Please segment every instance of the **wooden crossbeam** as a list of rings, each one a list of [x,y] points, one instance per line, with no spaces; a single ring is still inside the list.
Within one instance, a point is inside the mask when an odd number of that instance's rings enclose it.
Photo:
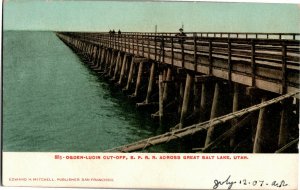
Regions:
[[[300,91],[296,91],[298,92],[289,93],[261,103],[241,110],[232,113],[219,117],[213,119],[202,123],[192,125],[188,127],[181,129],[176,130],[160,135],[149,138],[136,142],[126,145],[111,149],[105,151],[108,152],[131,152],[139,150],[144,149],[148,147],[167,142],[186,136],[195,134],[196,133],[201,131],[206,130],[210,127],[219,124],[224,123],[232,119],[237,118],[261,109],[265,107],[279,102],[287,98],[292,97],[298,95]]]

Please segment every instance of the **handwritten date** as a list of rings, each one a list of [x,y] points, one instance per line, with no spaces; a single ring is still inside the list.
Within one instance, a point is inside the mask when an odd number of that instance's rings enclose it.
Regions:
[[[278,181],[274,180],[275,181],[268,182],[264,180],[250,180],[246,179],[238,180],[231,180],[231,175],[229,175],[225,180],[221,180],[217,179],[214,180],[213,189],[215,189],[222,188],[222,189],[226,188],[229,190],[231,189],[236,185],[240,187],[243,186],[250,186],[255,187],[253,186],[268,187],[272,187],[279,188],[288,186],[288,185],[285,181],[285,180]]]

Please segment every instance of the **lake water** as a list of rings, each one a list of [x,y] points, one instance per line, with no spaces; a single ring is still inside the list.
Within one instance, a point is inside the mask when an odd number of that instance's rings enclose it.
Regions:
[[[135,104],[131,102],[118,90],[112,88],[95,73],[89,70],[69,48],[59,40],[53,32],[8,31],[4,31],[3,44],[3,151],[71,152],[99,152],[122,145],[163,133],[166,129],[151,120],[148,114],[135,109]],[[148,152],[175,152],[179,151],[177,143],[169,143],[164,145],[157,146],[146,150]]]

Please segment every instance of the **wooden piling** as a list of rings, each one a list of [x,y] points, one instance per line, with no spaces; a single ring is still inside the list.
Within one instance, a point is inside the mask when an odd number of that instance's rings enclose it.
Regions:
[[[219,110],[218,111],[219,100],[220,92],[220,88],[218,83],[216,83],[215,86],[213,101],[211,111],[210,120],[216,117],[217,117],[218,112]],[[214,126],[212,126],[208,128],[207,133],[206,139],[205,142],[205,148],[212,140],[212,139],[214,131]]]
[[[95,46],[93,45],[91,45],[91,46],[88,59],[88,63],[91,67],[92,64],[94,53]]]
[[[86,60],[90,61],[91,56],[92,52],[92,45],[89,43],[88,42],[87,49]]]
[[[161,122],[164,114],[163,101],[163,74],[161,71],[159,74],[159,82],[158,80],[159,86],[159,118]]]
[[[100,50],[99,46],[96,46],[96,49],[93,61],[91,62],[93,62],[91,66],[93,69],[97,64]]]
[[[182,104],[183,97],[184,91],[183,81],[182,83],[180,80],[178,86],[179,84],[179,93],[177,98],[178,102],[178,116],[181,116]]]
[[[265,112],[266,108],[261,108],[259,112],[258,122],[257,123],[255,139],[254,140],[253,153],[258,153],[262,152],[263,136],[263,130],[265,123]],[[266,100],[266,99],[264,96],[261,101],[261,103],[265,102]]]
[[[299,108],[299,104],[300,100],[298,99],[297,98],[295,103],[296,109],[296,115],[299,116],[300,114],[299,113],[300,109]]]
[[[112,80],[116,80],[118,78],[116,78],[119,71],[120,65],[119,67],[121,60],[122,62],[121,57],[121,53],[119,50],[118,53],[115,66],[114,73]]]
[[[236,84],[235,82],[234,87],[233,99],[232,112],[234,112],[238,111],[239,103],[239,87],[237,83]],[[230,146],[232,149],[235,145],[235,135],[234,133],[231,137],[230,142]],[[239,122],[238,121],[237,119],[233,119],[231,122],[232,127],[237,126],[235,125]]]
[[[94,60],[94,64],[90,67],[93,69],[97,69],[99,65],[99,60],[101,52],[101,47],[97,46],[98,50],[97,48],[97,53]]]
[[[120,85],[122,84],[122,81],[124,76],[126,63],[127,61],[127,55],[125,52],[123,59],[121,70],[119,80],[117,84]]]
[[[113,58],[111,64],[111,70],[109,75],[111,79],[114,75],[115,70],[118,59],[118,54],[119,54],[117,50],[114,50]]]
[[[280,148],[287,144],[288,143],[289,125],[289,115],[291,115],[291,111],[292,99],[290,98],[291,99],[287,99],[282,102],[282,106],[281,115],[280,124],[279,135],[278,144],[278,148]]]
[[[147,93],[145,103],[148,104],[149,102],[150,97],[152,93],[153,85],[155,78],[155,64],[153,61],[151,64],[150,75],[148,85]]]
[[[100,62],[99,70],[104,70],[105,68],[105,59],[107,52],[106,48],[104,47],[103,46],[102,54]]]
[[[170,82],[172,78],[172,69],[169,67],[168,67],[166,76],[165,80],[166,82],[164,86],[163,101],[166,102],[168,97],[169,85],[168,81],[169,82]]]
[[[179,128],[182,128],[184,125],[185,124],[184,121],[186,119],[188,112],[189,101],[190,99],[191,88],[193,85],[194,80],[194,76],[191,75],[193,74],[188,73],[186,77],[186,81],[183,100],[182,106],[180,119],[180,123]]]
[[[201,94],[200,107],[200,113],[199,122],[202,122],[206,120],[206,118],[208,107],[208,91],[207,87],[208,88],[206,83],[204,82],[203,81],[201,88],[202,86],[201,90]]]
[[[134,62],[134,58],[132,58],[130,65],[129,74],[126,87],[125,86],[124,90],[128,90],[132,81],[133,77],[135,63]]]
[[[89,46],[85,41],[84,46],[84,52],[83,53],[84,57],[86,57],[88,52],[88,48]]]
[[[111,52],[111,54],[109,62],[109,67],[108,76],[110,76],[111,77],[113,72],[115,61],[115,50],[112,49]]]
[[[142,60],[139,64],[138,75],[137,74],[136,86],[135,91],[132,96],[132,97],[136,97],[138,95],[138,91],[140,87],[142,79],[143,69],[144,62]]]
[[[107,72],[109,68],[109,62],[111,54],[110,55],[111,52],[109,48],[107,48],[106,51],[107,51],[105,59],[105,69],[106,67],[105,71],[107,74]]]
[[[95,60],[97,55],[97,50],[98,52],[96,44],[93,49],[93,52],[91,61],[90,65],[93,66],[95,64]]]
[[[193,92],[193,98],[194,96],[193,103],[193,110],[199,117],[200,112],[200,108],[201,94],[201,88],[202,88],[201,84],[199,84],[198,80],[197,82],[195,77]]]

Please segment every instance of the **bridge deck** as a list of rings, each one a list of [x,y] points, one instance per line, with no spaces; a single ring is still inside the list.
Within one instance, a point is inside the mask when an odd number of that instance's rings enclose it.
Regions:
[[[175,36],[175,33],[122,33],[121,35],[104,33],[76,33],[58,33],[61,35],[78,39],[83,41],[132,54],[138,57],[144,57],[162,63],[193,71],[199,74],[209,75],[242,84],[247,86],[251,86],[268,91],[282,94],[295,91],[299,88],[300,54],[300,47],[299,34],[280,34],[248,33],[188,33],[186,37],[181,37]]]

